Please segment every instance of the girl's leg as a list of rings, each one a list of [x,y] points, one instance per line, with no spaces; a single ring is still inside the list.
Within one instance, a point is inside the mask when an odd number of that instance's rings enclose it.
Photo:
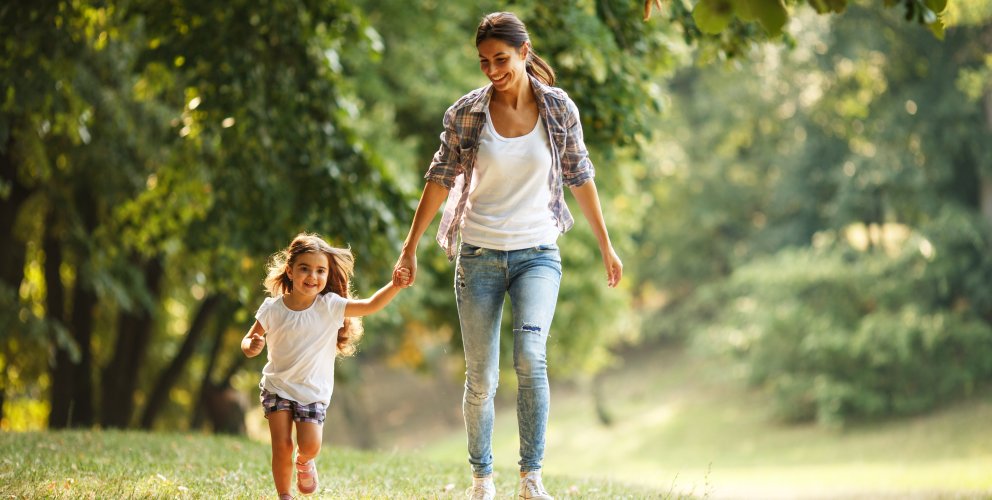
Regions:
[[[322,438],[322,424],[314,422],[304,422],[296,421],[296,428],[298,452],[296,461],[297,477],[297,486],[299,491],[304,494],[311,494],[319,487],[315,463],[311,461],[319,454]]]
[[[305,463],[314,458],[319,454],[322,442],[322,424],[307,422],[296,422],[298,454],[296,460],[297,463]]]
[[[469,459],[475,477],[489,477],[493,473],[492,437],[494,418],[494,397],[498,382],[499,339],[502,308],[506,291],[506,253],[478,248],[467,244],[462,246],[456,267],[455,289],[466,364],[466,380],[463,401],[463,409],[468,443]]]
[[[287,410],[271,412],[267,418],[270,431],[272,450],[272,474],[278,495],[290,494],[293,466],[293,450],[292,431],[293,421],[292,412]]]
[[[519,463],[521,472],[537,471],[541,469],[545,445],[545,436],[550,404],[550,391],[547,373],[546,350],[547,341],[556,305],[561,276],[561,261],[557,246],[550,245],[511,252],[509,267],[510,275],[509,291],[512,305],[514,340],[514,365],[518,380],[517,408],[521,458]]]

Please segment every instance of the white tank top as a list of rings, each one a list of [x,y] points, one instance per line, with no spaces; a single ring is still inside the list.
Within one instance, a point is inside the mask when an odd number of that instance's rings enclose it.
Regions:
[[[498,250],[515,250],[555,243],[560,232],[555,224],[550,206],[551,196],[549,179],[552,167],[552,155],[548,134],[540,117],[532,130],[523,136],[511,138],[500,137],[494,127],[487,107],[485,124],[479,136],[479,146],[471,183],[462,231],[462,240],[472,245]]]

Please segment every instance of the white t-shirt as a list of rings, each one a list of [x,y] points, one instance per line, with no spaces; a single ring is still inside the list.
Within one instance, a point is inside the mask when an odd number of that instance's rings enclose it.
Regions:
[[[332,292],[316,297],[311,307],[301,311],[295,311],[288,308],[281,297],[267,297],[254,315],[266,332],[267,362],[263,369],[260,388],[305,405],[318,401],[329,404],[333,390],[334,380],[334,364],[336,356],[337,332],[343,325],[347,300]]]
[[[487,119],[479,137],[479,145],[462,230],[462,240],[472,245],[498,250],[515,250],[554,243],[560,234],[550,207],[551,197],[549,177],[552,173],[553,160],[548,134],[540,116],[531,132],[520,137],[504,138],[494,128],[487,107],[486,112]]]

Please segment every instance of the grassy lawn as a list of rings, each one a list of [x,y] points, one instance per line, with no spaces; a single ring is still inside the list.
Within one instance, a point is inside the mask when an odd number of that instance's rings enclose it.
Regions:
[[[270,473],[268,444],[241,438],[193,435],[106,431],[68,431],[62,432],[0,434],[0,498],[276,498]],[[318,459],[322,487],[315,498],[463,498],[465,487],[464,466],[425,461],[423,457],[409,454],[363,452],[325,447]],[[556,476],[545,481],[563,498],[662,498],[648,489],[628,486],[611,481]],[[498,488],[508,496],[515,486],[514,470],[500,470],[496,477]]]
[[[727,368],[680,351],[632,355],[623,368],[608,375],[603,386],[615,422],[608,428],[598,423],[589,396],[565,388],[554,392],[545,467],[548,478],[557,473],[610,478],[677,493],[720,498],[992,498],[992,397],[985,395],[929,415],[843,429],[830,429],[812,425],[792,426],[776,423],[769,415],[765,399],[744,389]],[[516,420],[511,402],[499,401],[494,452],[498,463],[514,461],[517,454]],[[426,448],[423,454],[441,462],[464,456],[464,437],[459,433]]]

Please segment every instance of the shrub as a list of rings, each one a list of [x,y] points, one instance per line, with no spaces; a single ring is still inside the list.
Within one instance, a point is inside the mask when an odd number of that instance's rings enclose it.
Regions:
[[[770,390],[778,417],[790,421],[811,421],[838,425],[848,420],[912,414],[926,411],[949,399],[970,393],[978,386],[992,379],[992,259],[990,229],[985,221],[949,210],[933,223],[907,238],[900,253],[891,255],[879,250],[861,252],[837,241],[817,248],[787,249],[772,257],[743,266],[729,279],[704,295],[719,303],[721,312],[707,327],[710,338],[745,364],[749,382]]]

